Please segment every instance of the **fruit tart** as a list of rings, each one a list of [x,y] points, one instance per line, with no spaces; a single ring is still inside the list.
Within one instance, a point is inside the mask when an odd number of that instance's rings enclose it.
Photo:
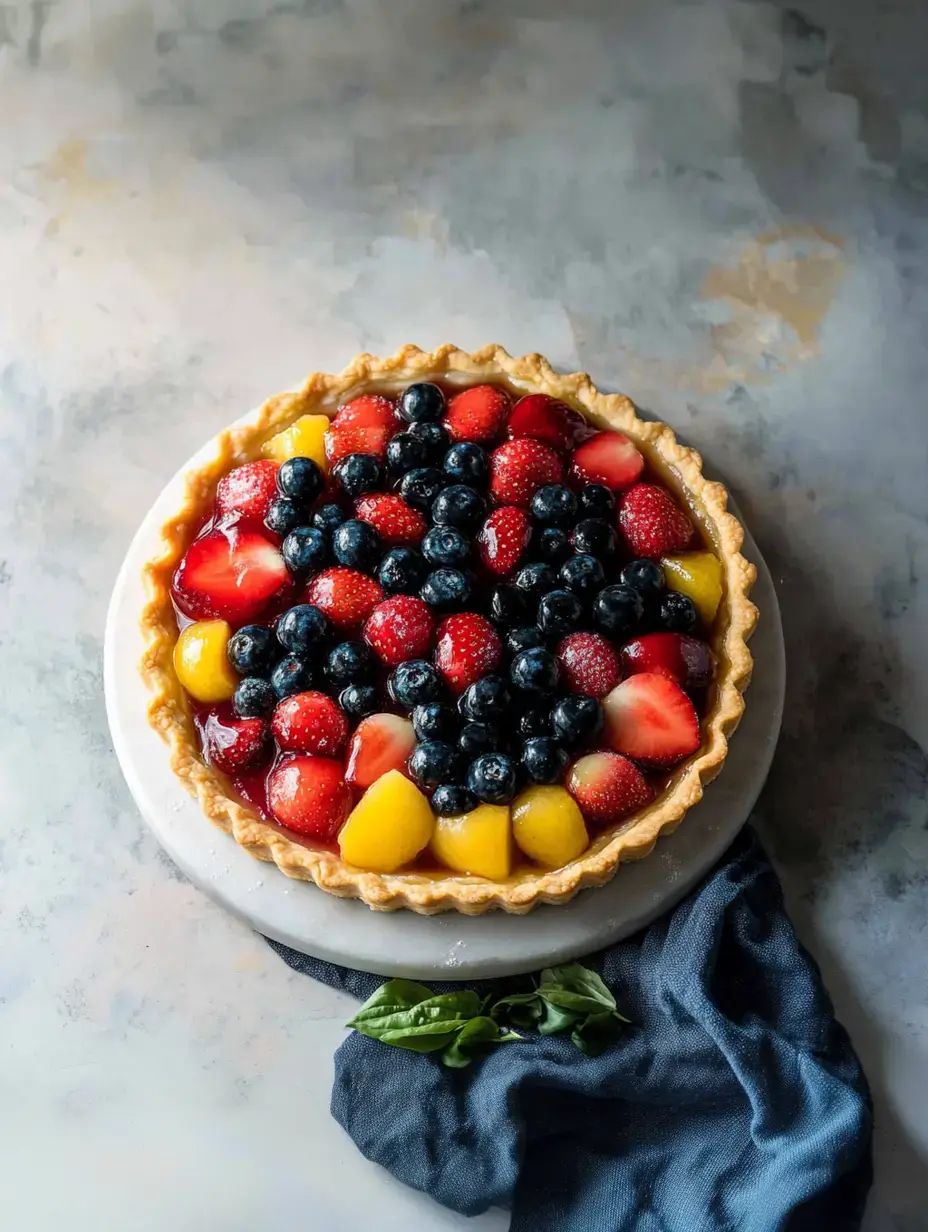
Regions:
[[[168,743],[172,767],[211,819],[254,855],[333,894],[358,898],[374,909],[524,912],[609,881],[621,862],[648,855],[660,835],[676,827],[723,765],[753,666],[747,643],[758,616],[748,597],[756,571],[741,555],[742,528],[726,508],[726,489],[704,478],[699,454],[679,444],[667,425],[641,420],[626,397],[600,393],[585,374],[559,375],[538,354],[515,358],[493,345],[470,355],[448,345],[429,354],[409,345],[385,360],[362,354],[339,375],[314,374],[298,392],[281,395],[217,438],[215,456],[188,476],[183,504],[164,527],[161,551],[146,567],[143,674],[154,694],[148,717]]]

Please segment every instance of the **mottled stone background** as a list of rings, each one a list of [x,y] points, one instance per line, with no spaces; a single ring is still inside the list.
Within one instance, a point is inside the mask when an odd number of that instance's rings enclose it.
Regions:
[[[16,1231],[463,1228],[465,1224],[366,1165],[327,1117],[331,1056],[347,1004],[291,974],[259,940],[179,878],[141,823],[111,751],[101,693],[101,639],[107,597],[128,539],[166,477],[205,437],[310,369],[340,367],[359,349],[494,341],[587,370],[669,419],[728,479],[778,579],[789,650],[789,694],[780,751],[758,812],[799,928],[819,961],[872,1079],[877,1111],[877,1176],[869,1232],[920,1232],[928,1227],[928,61],[927,7],[918,1],[802,0],[802,13],[765,2],[319,0],[35,0],[0,4],[0,1209]],[[502,1229],[502,1214],[466,1226]]]

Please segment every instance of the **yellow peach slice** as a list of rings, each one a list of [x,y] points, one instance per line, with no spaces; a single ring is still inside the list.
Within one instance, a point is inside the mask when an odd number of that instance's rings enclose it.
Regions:
[[[700,551],[672,556],[666,556],[660,559],[667,587],[686,595],[695,605],[702,621],[708,626],[712,624],[722,597],[722,569],[720,560],[710,551]]]
[[[589,846],[589,838],[580,808],[564,788],[559,786],[534,786],[526,789],[515,800],[512,807],[513,836],[517,845],[528,858],[551,869],[562,867],[580,855]]]
[[[397,770],[391,770],[373,783],[350,814],[339,834],[338,841],[342,858],[352,865],[370,871],[390,873],[410,862],[428,845],[434,830],[435,818],[428,800],[410,780]]]
[[[237,687],[238,679],[227,658],[227,645],[232,632],[230,626],[225,620],[196,621],[182,631],[174,647],[173,660],[175,671],[182,686],[193,698],[204,703],[216,703],[229,700]]]
[[[511,870],[511,831],[509,806],[503,805],[481,804],[470,812],[456,816],[438,816],[430,847],[431,852],[440,863],[456,872],[499,880],[507,878]]]
[[[265,442],[262,450],[266,456],[281,463],[295,456],[309,457],[318,464],[324,472],[328,469],[324,445],[324,438],[331,422],[327,416],[307,414],[296,420],[293,424]]]

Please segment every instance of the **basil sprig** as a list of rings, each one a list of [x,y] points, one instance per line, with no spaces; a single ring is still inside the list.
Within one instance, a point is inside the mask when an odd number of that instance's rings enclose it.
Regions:
[[[512,1027],[535,1028],[542,1036],[568,1032],[574,1045],[587,1055],[597,1055],[609,1045],[622,1024],[630,1021],[618,1012],[614,998],[597,973],[575,962],[543,970],[534,989],[495,998],[491,995],[481,1000],[475,992],[466,989],[437,995],[426,986],[403,978],[386,982],[367,1000],[347,1025],[365,1035],[391,1045],[418,1052],[438,1052],[444,1065],[462,1068],[493,1045],[523,1038]]]

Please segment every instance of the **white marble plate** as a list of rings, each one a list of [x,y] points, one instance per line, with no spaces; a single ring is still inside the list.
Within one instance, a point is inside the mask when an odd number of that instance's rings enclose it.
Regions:
[[[144,599],[139,570],[156,549],[159,527],[179,504],[184,472],[208,459],[214,449],[211,442],[178,472],[155,503],[132,542],[117,579],[108,614],[105,645],[105,694],[114,746],[131,791],[143,815],[170,856],[193,882],[264,934],[317,957],[374,972],[416,978],[466,979],[518,973],[583,955],[638,930],[676,903],[724,851],[748,816],[768,772],[780,727],[785,679],[784,649],[778,605],[769,572],[750,536],[744,552],[759,568],[753,597],[762,614],[752,645],[756,665],[745,716],[734,738],[724,770],[675,833],[661,840],[649,858],[622,867],[609,886],[585,891],[565,907],[541,907],[523,917],[494,913],[473,919],[452,913],[427,918],[408,912],[374,913],[358,902],[335,898],[308,884],[288,879],[274,866],[258,862],[208,822],[169,767],[167,748],[145,719],[148,695],[137,670],[143,647],[137,621]]]

